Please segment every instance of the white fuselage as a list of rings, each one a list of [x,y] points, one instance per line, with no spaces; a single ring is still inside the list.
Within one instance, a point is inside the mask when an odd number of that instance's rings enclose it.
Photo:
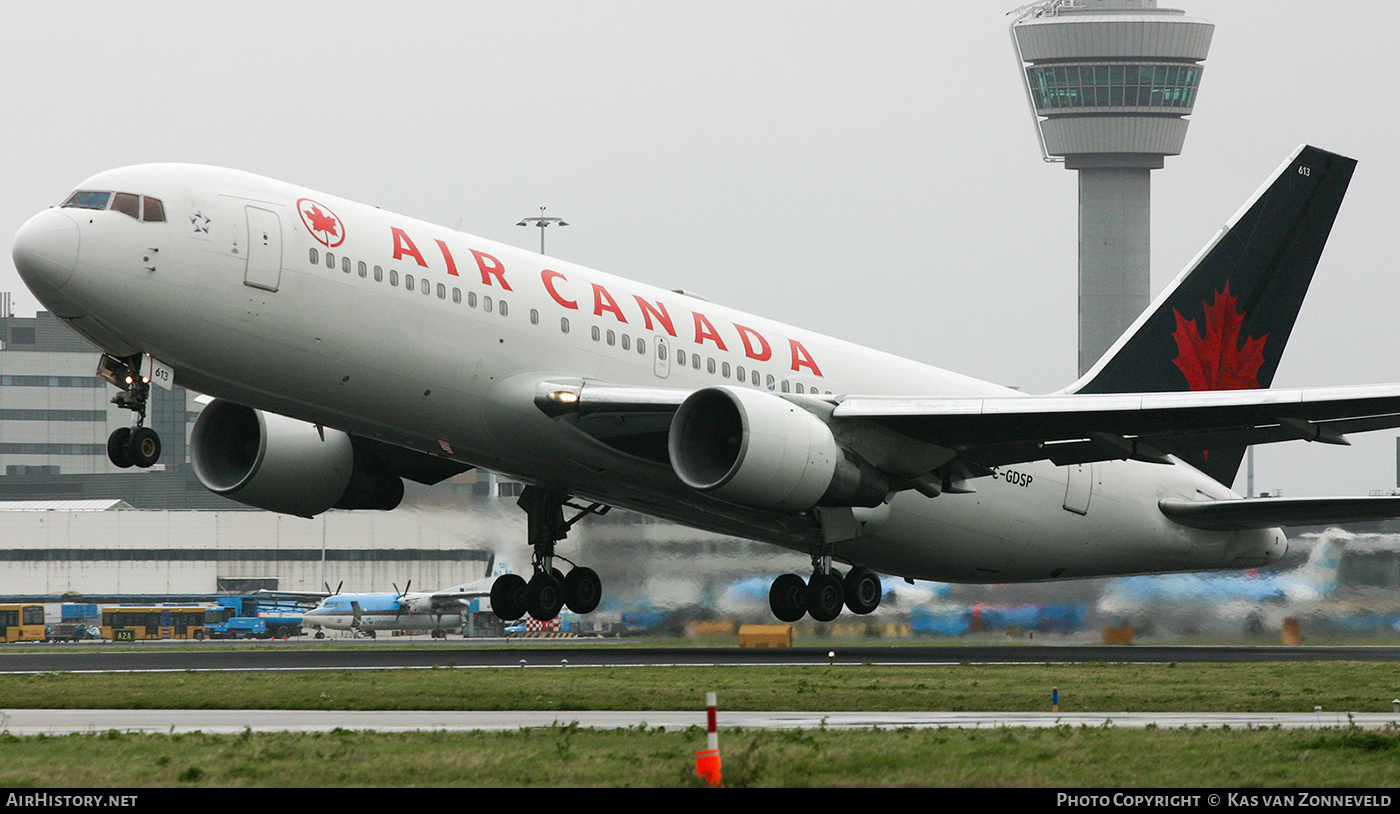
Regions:
[[[362,606],[357,614],[353,608],[342,605],[328,606],[324,605],[307,612],[303,617],[303,627],[312,629],[382,631],[426,632],[442,629],[452,631],[460,629],[462,625],[461,613],[456,612],[445,612],[441,614],[429,614],[406,612],[397,612],[393,609]]]
[[[65,249],[55,248],[52,272],[25,275],[40,300],[85,336],[114,354],[148,353],[174,369],[178,382],[199,392],[561,489],[590,500],[807,552],[817,530],[808,515],[736,506],[690,489],[665,465],[619,452],[533,406],[539,381],[590,381],[687,391],[719,384],[774,391],[955,397],[1016,397],[1016,391],[717,305],[289,184],[230,170],[186,165],[148,165],[104,172],[84,182],[81,189],[122,190],[162,199],[168,221],[148,224],[118,212],[50,208],[26,224],[20,235],[52,235],[56,247],[77,233],[72,273],[62,274]],[[1114,461],[1063,468],[1044,462],[1021,465],[975,480],[976,493],[928,497],[906,490],[878,510],[862,510],[863,534],[836,546],[835,557],[894,575],[949,581],[1000,582],[1253,566],[1281,557],[1285,545],[1280,531],[1210,532],[1178,526],[1161,514],[1159,498],[1229,498],[1230,491],[1190,466]]]

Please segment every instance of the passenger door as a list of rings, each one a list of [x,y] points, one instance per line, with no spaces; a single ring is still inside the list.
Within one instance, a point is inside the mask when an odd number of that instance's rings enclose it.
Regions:
[[[246,260],[245,285],[276,292],[279,286],[282,257],[282,241],[279,216],[274,212],[253,206],[245,206],[248,229],[248,238]]]

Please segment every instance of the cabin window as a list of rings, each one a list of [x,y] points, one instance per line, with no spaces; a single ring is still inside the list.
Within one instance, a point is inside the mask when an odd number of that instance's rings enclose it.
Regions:
[[[716,363],[714,357],[707,358],[706,368],[708,373],[713,374],[716,372]]]
[[[539,313],[537,309],[530,309],[530,321],[532,325],[539,325]]]
[[[332,252],[326,252],[326,267],[333,270],[336,266],[335,257]]]
[[[482,301],[482,307],[485,312],[490,313],[493,311],[493,302],[491,296],[483,296]]]
[[[125,214],[135,219],[139,220],[139,196],[131,193],[119,193],[115,194],[112,205],[112,210]]]
[[[460,288],[454,287],[452,290],[453,293],[452,298],[455,304],[462,304],[462,293]]]
[[[746,381],[746,369],[742,366],[736,366],[736,372],[735,377],[742,383]]]
[[[684,367],[687,363],[686,352],[681,349],[677,349],[677,364]],[[664,358],[664,346],[661,346],[661,352],[663,360]]]
[[[373,272],[374,280],[377,282],[383,282],[384,278],[383,270],[381,266],[375,264]]]
[[[601,340],[601,330],[596,326],[591,326],[591,334],[592,340],[596,342]]]
[[[797,383],[795,386],[795,392],[802,395],[805,391],[804,385],[801,383]]]
[[[477,295],[473,292],[469,292],[467,295],[467,302],[469,307],[473,308],[477,308]]]
[[[608,330],[606,336],[606,341],[609,346],[614,346],[616,343],[616,335],[614,330]]]
[[[701,367],[701,356],[697,353],[691,353],[692,366],[695,370],[699,370]],[[711,364],[713,364],[713,360],[711,360]]]
[[[404,274],[404,286],[407,290],[411,291],[415,290],[415,277],[411,274]]]
[[[636,342],[637,352],[640,354],[645,354],[645,340],[639,337]],[[665,359],[664,354],[664,347],[663,349],[661,358]]]
[[[347,256],[342,256],[341,261],[342,271],[347,274],[351,272],[351,262]],[[361,264],[361,276],[364,276],[365,273],[363,264]]]
[[[626,334],[621,334],[621,348],[624,350],[630,350],[630,336]]]
[[[317,265],[319,262],[319,251],[313,247],[309,249],[309,260],[312,265]]]
[[[771,375],[766,376],[766,386],[768,390],[773,390],[775,386],[775,378]],[[755,384],[758,384],[757,379],[755,379]],[[755,373],[756,378],[757,377],[758,373]]]
[[[162,200],[143,196],[143,222],[164,222],[166,221]]]
[[[721,366],[721,375],[726,379],[730,377],[731,369],[730,363],[724,362]]]
[[[367,264],[363,261],[358,262],[358,272],[360,277],[366,277],[368,272]],[[345,267],[345,272],[349,273],[350,269]]]
[[[506,301],[498,301],[498,314],[504,317],[508,314],[508,307]]]
[[[445,284],[439,283],[436,286],[437,294],[438,299],[446,299],[446,288]]]
[[[389,282],[392,287],[397,287],[399,283],[399,273],[395,270],[391,269],[389,272]]]
[[[753,369],[751,380],[752,385],[756,387],[761,386],[761,376],[759,371]]]
[[[566,334],[570,332],[570,325],[569,321],[567,317],[561,317],[560,324],[561,332]]]
[[[788,380],[784,379],[781,383],[781,392],[787,393],[790,389],[790,384]]]

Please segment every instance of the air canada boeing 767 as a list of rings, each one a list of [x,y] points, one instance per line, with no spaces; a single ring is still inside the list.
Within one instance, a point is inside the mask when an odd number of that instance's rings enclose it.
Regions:
[[[1315,148],[1301,146],[1087,374],[1057,393],[1038,397],[776,322],[680,292],[664,290],[290,184],[228,169],[168,163],[101,172],[20,228],[12,252],[20,274],[44,306],[104,351],[97,373],[120,389],[114,401],[133,410],[133,425],[111,435],[108,455],[117,466],[151,466],[159,456],[160,438],[144,423],[150,387],[179,384],[213,397],[191,431],[191,463],[206,488],[252,507],[303,516],[339,509],[394,509],[406,478],[430,485],[476,466],[520,479],[533,561],[532,576],[503,575],[492,584],[492,609],[506,620],[594,610],[603,591],[596,572],[555,552],[574,522],[614,506],[810,554],[812,574],[780,576],[769,591],[772,610],[782,620],[872,612],[881,600],[879,573],[938,581],[1004,582],[1253,567],[1278,559],[1288,545],[1278,525],[1400,516],[1394,498],[1243,499],[1230,490],[1246,445],[1293,440],[1345,445],[1347,433],[1400,427],[1400,385],[1268,391],[1356,162]]]

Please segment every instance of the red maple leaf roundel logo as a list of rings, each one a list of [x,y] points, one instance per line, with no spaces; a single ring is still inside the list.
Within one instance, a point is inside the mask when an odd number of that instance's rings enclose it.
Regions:
[[[1173,336],[1180,352],[1174,362],[1184,375],[1191,391],[1250,389],[1259,389],[1258,374],[1264,360],[1261,353],[1269,335],[1247,338],[1242,347],[1239,340],[1244,315],[1237,311],[1237,298],[1231,295],[1227,280],[1223,291],[1217,291],[1213,304],[1203,303],[1205,312],[1205,330],[1203,335],[1194,320],[1187,320],[1174,309],[1177,328]]]
[[[345,235],[342,222],[330,209],[310,199],[298,199],[297,209],[306,228],[316,240],[329,248],[337,247],[344,241]]]

